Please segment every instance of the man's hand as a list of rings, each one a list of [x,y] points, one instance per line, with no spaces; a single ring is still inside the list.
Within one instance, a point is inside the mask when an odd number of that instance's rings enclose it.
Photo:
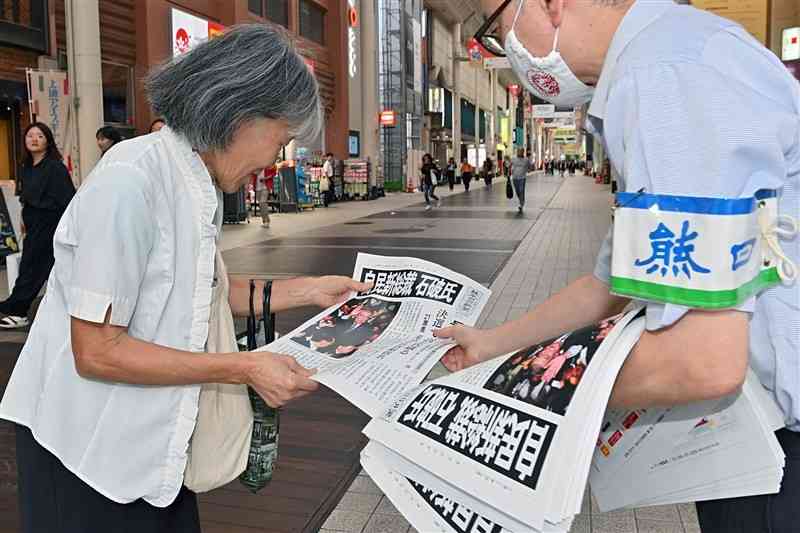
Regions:
[[[345,302],[353,292],[365,292],[372,288],[372,284],[359,282],[347,277],[341,276],[325,276],[317,278],[311,278],[311,287],[308,296],[311,303],[322,308],[326,308],[336,304]]]
[[[450,349],[443,357],[441,361],[448,370],[455,372],[475,365],[492,357],[489,347],[484,346],[482,341],[487,335],[487,331],[463,326],[452,326],[432,332],[436,338],[451,339],[459,345]]]
[[[251,352],[249,356],[250,368],[247,374],[247,382],[264,400],[271,407],[280,407],[292,400],[305,396],[318,388],[318,383],[308,378],[317,371],[304,368],[293,358],[289,356],[263,352]]]

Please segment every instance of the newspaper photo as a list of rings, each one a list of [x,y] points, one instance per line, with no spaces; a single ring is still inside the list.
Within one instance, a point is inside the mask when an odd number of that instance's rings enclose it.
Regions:
[[[453,344],[448,340],[434,338],[432,331],[454,324],[475,325],[491,293],[487,288],[465,276],[430,262],[414,258],[386,257],[360,253],[357,258],[353,276],[356,280],[373,283],[372,289],[365,293],[355,294],[345,302],[327,309],[295,329],[262,349],[293,356],[301,365],[318,370],[313,379],[329,387],[369,415],[375,417],[383,413],[399,395],[418,385]]]
[[[370,422],[363,432],[402,459],[389,465],[396,471],[424,483],[430,488],[466,505],[509,530],[518,530],[521,523],[529,530],[544,531],[566,530],[573,516],[578,513],[594,447],[610,392],[618,371],[643,329],[643,320],[635,310],[425,384],[400,399],[381,417]],[[415,518],[406,516],[413,525]]]

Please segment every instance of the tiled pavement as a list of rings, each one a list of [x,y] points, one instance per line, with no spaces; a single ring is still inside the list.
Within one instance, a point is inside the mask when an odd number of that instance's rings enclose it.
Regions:
[[[575,279],[592,270],[599,246],[609,227],[611,198],[608,187],[596,185],[587,178],[576,176],[566,179],[556,195],[551,200],[491,286],[493,293],[481,319],[483,327],[490,327],[517,317]],[[674,505],[601,513],[593,502],[587,488],[582,512],[573,523],[572,533],[700,533],[694,504]],[[366,474],[362,472],[323,526],[322,533],[412,533],[413,529]],[[440,367],[431,374],[437,375],[447,371]]]

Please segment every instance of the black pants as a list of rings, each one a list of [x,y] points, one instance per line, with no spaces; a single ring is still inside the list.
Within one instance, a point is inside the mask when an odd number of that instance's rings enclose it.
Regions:
[[[19,499],[22,529],[22,533],[201,533],[196,495],[183,486],[174,502],[166,508],[157,508],[141,500],[126,504],[120,504],[107,499],[87,485],[63,466],[59,460],[35,441],[28,427],[16,425],[16,446],[19,477]]]
[[[464,187],[465,191],[469,191],[470,183],[472,179],[472,174],[466,172],[462,174],[462,183]]]
[[[775,432],[786,456],[786,463],[780,492],[776,494],[700,502],[696,504],[702,533],[795,533],[800,531],[800,434],[783,429]]]
[[[447,171],[447,178],[450,192],[451,191],[453,191],[455,183],[455,172],[453,171]]]
[[[19,267],[19,274],[11,294],[8,299],[0,303],[0,313],[17,316],[27,316],[31,306],[47,280],[54,263],[53,240],[56,228],[60,219],[61,213],[53,211],[38,209],[27,206],[22,210],[22,216],[27,232],[24,244],[21,261]]]

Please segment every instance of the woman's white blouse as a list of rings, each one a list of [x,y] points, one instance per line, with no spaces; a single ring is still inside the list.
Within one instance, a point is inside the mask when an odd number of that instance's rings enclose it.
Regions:
[[[182,485],[189,439],[194,429],[200,386],[138,386],[83,378],[76,372],[70,337],[70,316],[101,324],[109,308],[113,325],[127,326],[131,337],[181,350],[203,351],[207,341],[216,241],[220,226],[218,193],[202,160],[183,139],[166,128],[159,132],[121,143],[107,153],[78,192],[60,221],[54,240],[55,264],[48,281],[46,293],[0,405],[0,417],[29,427],[38,442],[61,460],[68,469],[93,488],[115,502],[126,503],[142,498],[154,506],[165,507],[175,499]]]

